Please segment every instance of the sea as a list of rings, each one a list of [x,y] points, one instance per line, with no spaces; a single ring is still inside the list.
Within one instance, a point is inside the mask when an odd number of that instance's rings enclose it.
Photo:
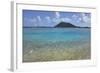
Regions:
[[[51,61],[55,61],[72,60],[84,60],[91,59],[91,28],[23,28],[23,62],[38,62]]]

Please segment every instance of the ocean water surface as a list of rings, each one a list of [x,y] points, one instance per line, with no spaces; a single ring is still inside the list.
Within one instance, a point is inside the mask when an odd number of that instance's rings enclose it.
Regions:
[[[23,28],[23,62],[33,62],[50,61],[54,61],[71,60],[83,60],[90,59],[91,57],[91,44],[90,46],[91,42],[91,29],[89,28]]]

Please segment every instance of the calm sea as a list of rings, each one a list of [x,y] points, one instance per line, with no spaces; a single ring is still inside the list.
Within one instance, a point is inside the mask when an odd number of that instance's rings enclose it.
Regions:
[[[44,51],[44,53],[43,54],[49,50],[49,54],[50,52],[50,50],[54,50],[54,49],[58,50],[62,49],[66,50],[67,49],[71,49],[73,51],[82,49],[85,50],[83,49],[87,50],[86,49],[90,49],[91,29],[89,28],[23,28],[23,51],[24,61],[29,61],[27,62],[34,61],[43,61],[41,60],[46,61],[42,59],[43,60],[39,59],[36,59],[30,56],[29,53],[38,52],[39,50],[39,53],[38,54]],[[88,52],[86,51],[88,53],[89,53],[88,55],[87,53],[86,57],[83,58],[83,57],[79,59],[91,58],[90,57],[90,53],[89,51],[91,50],[88,50]],[[47,61],[52,60],[50,59],[54,60],[52,59],[56,60],[53,58],[46,60]],[[37,55],[36,54],[32,54],[35,55],[37,58]],[[88,58],[87,56],[88,56],[89,56]],[[25,56],[26,55],[28,56]],[[28,58],[29,57],[31,58]]]

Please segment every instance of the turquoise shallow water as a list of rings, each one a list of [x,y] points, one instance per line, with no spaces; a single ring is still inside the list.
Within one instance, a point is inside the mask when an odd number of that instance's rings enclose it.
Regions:
[[[33,40],[37,40],[46,41],[44,42],[49,41],[71,41],[74,40],[72,41],[79,40],[85,40],[83,39],[87,40],[86,39],[88,40],[90,37],[90,29],[82,28],[24,28],[24,40],[29,40],[27,41],[31,40],[35,41]]]
[[[41,55],[41,51],[44,55],[44,53],[49,52],[49,54],[51,49],[53,52],[58,50],[65,49],[63,50],[71,49],[72,52],[73,50],[76,51],[82,49],[80,50],[84,50],[85,49],[88,54],[87,53],[86,59],[89,54],[90,57],[90,37],[91,33],[90,32],[90,28],[23,28],[23,60],[25,61],[27,59],[29,63],[31,61],[29,60],[33,61],[36,59],[33,58],[32,54],[30,57],[29,53],[31,53],[35,56],[37,57],[37,55],[33,53],[37,53],[36,52]],[[46,61],[53,60],[55,60],[55,58],[49,58],[51,59],[47,59]],[[39,59],[35,61],[41,61],[41,59]],[[27,56],[27,57],[25,56],[26,54]],[[43,59],[42,59],[43,61],[45,60]],[[62,60],[64,59],[59,59]],[[88,49],[88,52],[87,51]],[[85,57],[84,58],[85,60]]]

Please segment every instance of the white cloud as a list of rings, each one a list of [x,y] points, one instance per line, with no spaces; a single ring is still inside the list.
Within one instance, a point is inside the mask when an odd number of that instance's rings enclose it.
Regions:
[[[39,16],[37,16],[38,21],[41,22],[41,17]]]
[[[54,18],[52,21],[56,23],[63,22],[71,22],[71,19],[66,17],[65,18],[61,18],[57,19],[59,18]]]
[[[77,26],[79,22],[79,25],[83,26],[83,27],[92,25],[91,24],[91,20],[90,16],[85,13],[80,13],[77,17],[75,15],[72,17],[76,17],[76,18],[75,21],[77,24]]]
[[[59,19],[55,18],[53,18],[52,21],[56,23],[59,23]]]
[[[80,23],[81,26],[84,27],[92,25],[91,24],[91,20],[90,16],[85,13],[80,13],[80,15],[78,17],[76,22],[79,23]]]
[[[60,13],[59,12],[55,12],[56,18],[60,18]]]
[[[77,15],[73,14],[72,17],[75,21],[76,19],[76,22],[79,22],[90,23],[90,17],[89,17],[84,13],[79,14],[81,15]]]
[[[79,18],[79,21],[83,20],[81,19],[83,18]]]
[[[73,14],[72,17],[74,20],[74,21],[78,23],[82,21],[82,17],[78,16],[80,15]]]
[[[82,15],[82,20],[86,23],[90,23],[91,19],[90,21],[90,17],[89,17],[84,13],[80,14]]]
[[[61,18],[61,21],[66,22],[70,22],[71,20],[72,19],[65,17],[67,18]]]
[[[29,20],[29,21],[34,23],[34,22],[38,21],[34,18],[30,19]]]
[[[79,17],[76,22],[78,23],[82,21],[82,19],[83,18]]]
[[[51,22],[51,18],[48,16],[46,16],[45,19],[49,22]]]
[[[73,13],[72,18],[77,19],[78,17],[78,16],[74,14]]]
[[[37,19],[35,18],[24,18],[24,20],[25,24],[23,25],[28,26],[37,26]]]

